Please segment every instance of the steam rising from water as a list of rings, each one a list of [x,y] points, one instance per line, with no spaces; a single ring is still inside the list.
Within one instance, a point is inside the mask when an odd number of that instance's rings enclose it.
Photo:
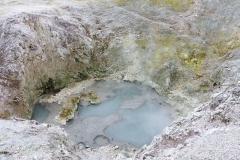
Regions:
[[[152,89],[148,86],[135,83],[123,82],[119,83],[113,82],[100,81],[92,85],[89,89],[93,90],[99,97],[102,102],[101,104],[89,105],[83,102],[80,103],[73,119],[68,122],[66,126],[63,126],[69,134],[70,139],[79,144],[85,144],[92,147],[98,147],[109,144],[109,143],[121,146],[126,145],[140,147],[151,142],[154,136],[158,134],[173,121],[172,114],[172,110],[170,106],[164,102],[165,98],[159,95]],[[34,109],[33,119],[39,120],[41,122],[51,123],[55,124],[57,123],[49,120],[53,117],[58,114],[59,110],[48,104],[48,109],[52,111],[46,119],[46,112],[41,110],[39,111],[39,106]]]
[[[122,120],[113,125],[109,126],[105,131],[108,136],[112,137],[116,140],[121,141],[128,142],[138,147],[140,147],[151,142],[153,137],[159,133],[167,126],[171,124],[172,120],[171,116],[168,110],[168,109],[161,107],[150,101],[146,101],[142,106],[134,110],[132,109],[127,109],[121,112],[120,114],[122,118]]]

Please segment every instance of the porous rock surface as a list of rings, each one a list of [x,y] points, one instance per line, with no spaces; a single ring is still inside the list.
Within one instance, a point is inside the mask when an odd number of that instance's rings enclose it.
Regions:
[[[64,2],[57,0],[39,2],[26,0],[21,2],[8,0],[3,0],[0,5],[0,117],[7,118],[15,116],[19,117],[30,118],[31,114],[31,106],[43,94],[66,87],[70,83],[90,78],[105,78],[109,80],[117,80],[122,79],[131,81],[135,80],[149,84],[159,92],[166,95],[178,114],[188,116],[178,118],[160,134],[156,136],[151,144],[136,151],[120,151],[116,146],[107,146],[96,150],[88,149],[81,149],[67,139],[66,133],[58,127],[43,124],[39,125],[34,121],[16,119],[12,120],[0,120],[0,159],[7,159],[146,159],[238,159],[240,142],[239,135],[239,98],[240,94],[239,85],[240,52],[239,29],[240,3],[236,0],[227,0],[217,1],[207,0],[181,1],[182,5],[177,0],[169,1],[122,0],[102,1],[79,1],[71,0]]]
[[[225,77],[226,71],[233,71],[233,66],[238,74],[240,67],[239,51],[236,51],[226,56],[228,60],[223,62],[216,70],[227,64],[226,70],[221,71],[220,78],[222,82],[231,82],[231,84],[227,84],[215,89],[210,101],[198,107],[190,114],[186,117],[177,119],[160,134],[156,136],[149,146],[145,146],[136,151],[132,150],[121,150],[115,146],[108,146],[97,149],[85,149],[69,141],[65,132],[58,127],[45,124],[39,124],[35,121],[24,120],[20,119],[6,120],[0,120],[0,127],[1,131],[0,138],[0,157],[3,159],[14,159],[18,156],[18,159],[100,159],[127,159],[131,160],[136,159],[219,159],[239,159],[240,133],[239,125],[240,123],[240,84],[233,79],[239,79],[235,75],[231,76]],[[228,65],[230,63],[236,65]]]
[[[159,93],[169,95],[169,101],[177,109],[179,115],[185,115],[199,103],[198,94],[207,93],[213,84],[219,85],[218,81],[209,74],[218,57],[239,46],[237,22],[237,12],[225,12],[224,8],[239,5],[234,1],[221,3],[217,2],[196,0],[192,1],[184,1],[182,7],[180,1],[176,0],[163,4],[156,1],[127,1],[116,0],[110,1],[91,1],[87,0],[79,1],[72,0],[67,2],[63,2],[59,0],[47,1],[17,1],[5,0],[1,5],[0,29],[1,83],[0,87],[1,93],[1,101],[0,114],[2,118],[8,118],[14,116],[25,118],[31,118],[31,107],[39,98],[43,94],[66,87],[70,83],[87,79],[109,77],[109,79],[122,79],[130,81],[138,81],[149,84]],[[184,104],[184,110],[179,103],[176,99]],[[206,101],[208,96],[203,97],[201,101]],[[225,20],[229,14],[234,15]],[[193,101],[188,101],[191,96]]]
[[[76,97],[68,97],[64,103],[63,104],[61,108],[61,110],[57,116],[56,115],[55,119],[58,123],[66,125],[66,122],[74,117],[74,114],[77,108],[77,104],[79,103],[79,97],[75,96]]]
[[[165,130],[162,134],[155,137],[151,145],[147,146],[139,158],[143,159],[144,157],[148,159],[238,159],[240,141],[238,137],[240,136],[239,129],[239,116],[240,106],[239,102],[240,91],[238,85],[230,86],[223,92],[213,96],[210,102],[196,109],[197,110],[186,118],[181,118],[177,120],[171,125],[165,129]]]
[[[221,59],[219,60],[222,64],[218,64],[214,71],[220,73],[219,79],[221,82],[221,87],[215,89],[210,101],[201,105],[185,118],[180,118],[174,121],[173,124],[166,128],[161,135],[156,136],[153,141],[152,144],[144,148],[142,153],[140,153],[138,158],[143,159],[239,159],[239,149],[240,141],[239,137],[240,133],[239,127],[240,121],[239,122],[240,114],[240,84],[239,80],[240,60],[240,51],[234,51]]]
[[[46,124],[39,124],[35,121],[30,121],[16,118],[12,120],[0,120],[0,127],[1,131],[0,136],[0,160],[13,160],[17,159],[22,160],[28,160],[30,159],[37,160],[70,159],[76,160],[83,159],[95,160],[99,159],[115,159],[113,158],[123,159],[134,155],[130,152],[127,153],[121,152],[114,146],[108,146],[103,148],[97,149],[83,149],[78,145],[74,144],[68,140],[68,135],[63,129],[59,127]]]

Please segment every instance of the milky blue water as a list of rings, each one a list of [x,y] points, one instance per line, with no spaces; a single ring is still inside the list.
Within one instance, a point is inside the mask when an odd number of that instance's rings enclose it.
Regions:
[[[171,111],[170,107],[166,105],[161,105],[165,103],[156,92],[149,87],[136,84],[132,83],[127,83],[119,88],[112,89],[112,91],[115,95],[114,97],[100,104],[95,105],[91,105],[87,107],[83,107],[79,106],[79,116],[83,118],[90,116],[106,116],[114,113],[118,113],[121,118],[120,121],[116,122],[112,125],[106,127],[104,132],[109,138],[113,138],[114,140],[123,142],[128,143],[137,147],[141,147],[145,144],[150,144],[154,136],[160,133],[166,126],[170,125],[173,120],[171,116]]]
[[[47,106],[44,106],[46,105],[36,104],[33,110],[32,118],[30,119],[33,119],[41,123],[44,122],[44,121],[48,116],[50,112],[49,110],[45,108]]]
[[[165,127],[171,124],[173,120],[172,115],[173,111],[169,105],[164,102],[165,98],[157,94],[153,89],[148,86],[144,85],[126,82],[117,83],[113,82],[99,81],[91,87],[89,89],[93,90],[100,98],[101,102],[100,104],[84,105],[79,105],[84,103],[79,103],[75,116],[72,120],[68,121],[66,126],[63,126],[69,134],[70,139],[77,143],[83,143],[90,146],[97,147],[110,143],[118,145],[125,144],[123,145],[130,144],[131,146],[140,147],[146,144],[150,144],[154,136],[162,132]],[[49,110],[43,106],[37,105],[34,109],[32,118],[40,122],[45,122],[45,118],[49,123]],[[51,113],[51,116],[57,115],[59,113]],[[47,108],[51,108],[50,104]],[[54,108],[50,110],[54,112]]]
[[[170,113],[165,109],[160,107],[154,103],[150,101],[146,101],[142,106],[136,109],[126,109],[122,112],[120,114],[122,118],[122,120],[106,128],[105,132],[108,136],[113,138],[118,141],[121,141],[130,143],[138,147],[140,147],[151,142],[154,136],[161,132],[165,127],[171,124],[172,120]]]
[[[118,111],[122,102],[125,100],[132,98],[133,95],[140,95],[140,92],[138,88],[134,87],[128,87],[124,88],[114,89],[113,92],[117,95],[115,96],[109,100],[103,102],[99,104],[96,104],[90,105],[85,108],[84,108],[80,106],[78,108],[79,112],[79,116],[82,118],[90,116],[106,116],[110,114],[114,113]]]
[[[82,119],[83,118],[90,116],[106,116],[113,113],[117,112],[123,100],[123,96],[117,96],[108,101],[106,101],[102,103],[98,104],[90,105],[85,108],[81,107],[81,106],[77,109],[79,109],[79,115]]]
[[[140,95],[140,90],[135,86],[136,87],[132,86],[128,86],[130,87],[119,88],[117,89],[113,89],[113,92],[117,95],[121,95],[119,96],[123,95],[124,97],[124,95],[127,96]]]

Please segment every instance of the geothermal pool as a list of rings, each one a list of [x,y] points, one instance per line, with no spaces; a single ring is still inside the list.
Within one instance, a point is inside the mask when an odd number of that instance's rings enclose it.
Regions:
[[[74,117],[73,119],[67,122],[67,125],[61,125],[69,135],[70,139],[76,143],[85,147],[89,146],[92,147],[99,147],[104,145],[113,144],[122,147],[126,146],[129,147],[140,147],[146,144],[150,144],[154,136],[160,133],[166,126],[170,125],[173,120],[172,116],[173,112],[172,108],[165,102],[165,98],[159,95],[150,87],[139,83],[121,82],[120,83],[114,82],[98,81],[87,89],[93,90],[98,96],[101,101],[101,104],[89,104],[88,102],[80,101]],[[60,110],[57,104],[42,103],[44,104],[36,104],[33,111],[32,119],[36,120],[41,123],[48,123],[58,125],[60,125],[53,120]]]

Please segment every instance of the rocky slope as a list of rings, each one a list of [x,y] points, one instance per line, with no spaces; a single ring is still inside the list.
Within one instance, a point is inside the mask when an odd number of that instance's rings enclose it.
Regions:
[[[31,105],[37,101],[43,94],[59,90],[74,82],[96,78],[104,78],[108,80],[117,80],[122,79],[132,81],[136,80],[151,85],[158,92],[167,96],[175,109],[178,115],[186,115],[199,105],[195,111],[184,118],[179,118],[160,135],[156,137],[150,146],[144,148],[136,153],[135,157],[141,159],[200,159],[204,158],[215,159],[237,159],[237,150],[239,143],[236,133],[238,133],[239,81],[239,50],[240,46],[239,37],[239,2],[235,0],[212,1],[208,0],[186,0],[182,1],[176,0],[166,1],[148,0],[108,0],[96,1],[84,0],[80,1],[70,0],[66,3],[59,0],[48,0],[44,1],[30,0],[17,1],[5,0],[0,2],[0,118],[20,117],[29,119],[31,115]],[[45,141],[51,140],[52,128],[54,133],[66,136],[59,128],[53,126],[37,125],[30,121],[11,121],[1,120],[0,127],[2,132],[0,157],[12,159],[18,157],[25,158],[39,156],[33,152],[28,152],[19,146],[11,149],[14,139],[19,139],[18,143],[24,145],[31,144],[37,148],[33,142],[38,136],[31,133],[33,137],[29,143],[21,140],[17,136],[27,137],[32,127],[46,129]],[[83,151],[82,155],[95,156],[88,159],[112,159],[115,155],[127,157],[110,147],[94,151]],[[58,144],[67,150],[66,155],[70,154],[74,145],[70,142],[61,140]],[[50,148],[49,154],[40,155],[50,159],[55,158],[53,152],[62,153],[59,147]],[[25,130],[14,131],[17,125],[25,127]],[[78,159],[81,155],[74,152],[71,159]],[[42,147],[35,149],[40,152]],[[48,150],[44,147],[42,152]]]
[[[239,137],[240,111],[240,89],[239,85],[240,55],[239,51],[235,51],[219,60],[221,63],[215,70],[220,72],[221,87],[215,89],[210,101],[198,107],[187,117],[178,119],[171,125],[164,130],[162,134],[156,136],[153,141],[149,146],[145,146],[136,151],[131,149],[121,150],[116,146],[108,146],[97,149],[86,149],[69,141],[65,132],[58,127],[45,124],[39,124],[35,121],[30,121],[21,119],[5,120],[0,120],[0,158],[3,159],[87,159],[172,159],[239,159],[239,147],[240,141]]]
[[[111,61],[111,57],[103,55],[104,51],[108,48],[109,42],[109,34],[102,34],[98,26],[88,24],[78,16],[72,17],[68,10],[75,9],[68,6],[62,6],[58,9],[66,10],[63,12],[69,12],[60,17],[57,10],[42,10],[30,13],[26,12],[7,14],[1,18],[1,24],[0,28],[1,40],[1,92],[4,93],[1,97],[1,113],[3,118],[7,118],[11,115],[27,118],[31,118],[31,111],[29,106],[33,104],[42,94],[65,87],[69,83],[93,77],[101,77],[106,75],[105,71]],[[72,11],[81,14],[81,7]],[[91,26],[95,26],[94,30]]]
[[[219,84],[209,77],[208,72],[218,56],[224,54],[214,50],[224,47],[213,40],[211,40],[214,28],[207,28],[212,22],[205,22],[204,15],[198,17],[207,10],[200,0],[191,5],[183,4],[182,9],[174,9],[174,4],[162,4],[144,1],[102,1],[98,2],[92,1],[71,1],[64,3],[58,0],[41,2],[31,1],[14,2],[6,0],[3,4],[2,2],[0,31],[1,35],[1,94],[1,117],[6,118],[13,116],[31,118],[31,106],[42,94],[63,88],[70,83],[96,77],[101,78],[110,75],[115,79],[135,80],[151,84],[161,95],[170,91],[185,88],[186,92],[190,94],[206,91],[214,83]],[[226,43],[230,44],[232,48],[236,47],[234,39],[226,39]],[[184,103],[186,98],[173,95],[173,99],[179,98]],[[194,106],[186,102],[185,111],[188,105],[190,109]],[[178,109],[179,114],[184,114],[182,109]],[[162,9],[161,5],[171,5]],[[29,7],[23,5],[28,3]],[[199,26],[201,30],[195,28]]]
[[[239,137],[240,111],[240,92],[239,81],[235,81],[240,78],[238,74],[240,67],[240,55],[239,51],[235,51],[220,60],[223,63],[216,68],[221,73],[219,77],[222,83],[221,87],[215,89],[210,101],[198,107],[187,117],[178,119],[171,125],[164,130],[162,134],[156,136],[153,141],[149,146],[145,146],[136,151],[131,149],[121,150],[116,146],[108,146],[97,149],[86,149],[69,141],[65,132],[58,127],[45,124],[39,124],[35,121],[30,121],[21,119],[5,120],[0,120],[0,127],[1,131],[0,138],[0,158],[3,159],[28,159],[130,159],[216,159],[239,159],[239,147],[240,141]]]
[[[224,58],[228,60],[223,61],[222,65],[217,67],[222,70],[220,78],[222,83],[221,87],[215,90],[210,101],[196,108],[194,112],[186,118],[180,118],[167,128],[165,130],[162,134],[155,137],[151,145],[145,148],[143,152],[139,155],[140,159],[212,159],[239,159],[239,134],[240,88],[239,79],[238,73],[240,68],[239,58],[240,52],[236,51]]]
[[[185,118],[179,118],[171,125],[165,129],[162,134],[155,137],[151,145],[144,147],[142,153],[139,154],[138,158],[143,159],[239,159],[239,146],[240,142],[238,137],[239,135],[239,124],[240,90],[239,72],[240,68],[240,50],[235,50],[220,59],[214,70],[211,72],[218,73],[219,81],[221,85],[214,90],[210,101],[199,106],[189,115]]]
[[[46,159],[44,160],[62,159],[71,159],[76,160],[83,159],[87,159],[91,160],[96,159],[112,159],[116,158],[120,159],[129,157],[133,157],[133,152],[119,151],[118,147],[114,146],[108,146],[103,148],[97,149],[87,149],[83,148],[79,145],[76,145],[69,141],[67,135],[65,131],[59,127],[46,124],[39,124],[35,121],[28,121],[21,119],[15,119],[11,120],[0,120],[0,127],[1,131],[0,136],[0,160],[12,160],[17,159],[22,160],[26,160],[30,159],[37,160]]]

